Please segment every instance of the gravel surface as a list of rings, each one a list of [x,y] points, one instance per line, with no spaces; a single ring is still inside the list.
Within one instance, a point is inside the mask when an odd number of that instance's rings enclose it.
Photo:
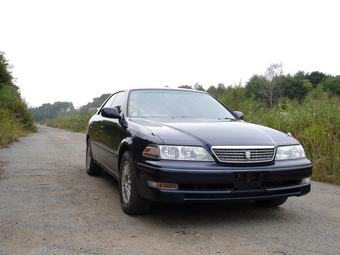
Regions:
[[[312,182],[312,192],[306,196],[298,198],[290,198],[282,207],[265,209],[257,206],[252,202],[213,204],[189,204],[185,205],[155,204],[149,214],[140,216],[129,216],[123,213],[120,206],[116,179],[105,173],[98,177],[87,176],[85,169],[85,135],[39,125],[39,132],[20,139],[20,141],[0,150],[0,254],[222,254],[340,254],[340,187],[316,182]]]

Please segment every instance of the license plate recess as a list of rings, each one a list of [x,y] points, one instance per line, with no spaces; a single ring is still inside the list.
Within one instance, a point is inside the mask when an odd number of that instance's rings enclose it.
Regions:
[[[234,190],[250,190],[263,189],[265,185],[265,182],[267,177],[267,173],[263,172],[247,172],[245,173],[235,173],[234,176],[235,181],[234,182]]]

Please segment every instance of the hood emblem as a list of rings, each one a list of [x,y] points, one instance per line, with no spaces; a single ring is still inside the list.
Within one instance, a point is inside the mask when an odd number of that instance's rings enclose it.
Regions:
[[[245,157],[249,160],[251,157],[251,152],[249,151],[245,151]]]

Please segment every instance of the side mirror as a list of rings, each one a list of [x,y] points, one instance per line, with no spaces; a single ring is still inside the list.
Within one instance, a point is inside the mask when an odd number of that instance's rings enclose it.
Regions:
[[[244,116],[242,112],[238,111],[234,111],[233,113],[240,119],[243,120],[243,116]]]
[[[119,113],[117,108],[103,108],[101,111],[101,115],[104,117],[116,119],[121,119],[121,117]]]

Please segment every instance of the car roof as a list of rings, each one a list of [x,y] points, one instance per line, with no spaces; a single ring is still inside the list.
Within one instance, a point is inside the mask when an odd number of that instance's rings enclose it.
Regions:
[[[196,92],[198,93],[209,94],[205,91],[191,89],[181,88],[177,88],[161,87],[144,87],[140,88],[133,88],[122,90],[127,92],[131,91],[140,90],[166,90],[179,91]]]

